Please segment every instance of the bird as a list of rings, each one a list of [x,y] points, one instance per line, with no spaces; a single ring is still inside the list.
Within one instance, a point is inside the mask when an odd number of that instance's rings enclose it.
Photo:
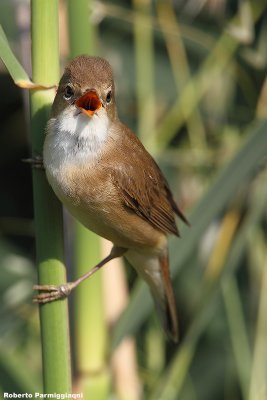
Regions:
[[[149,286],[162,327],[168,338],[177,343],[178,338],[178,318],[170,274],[168,251],[168,235],[180,236],[175,220],[175,214],[185,223],[189,223],[175,201],[168,183],[156,162],[148,152],[134,133],[119,119],[115,98],[115,88],[112,67],[106,59],[94,56],[80,55],[72,60],[66,67],[59,84],[46,128],[43,152],[43,161],[47,179],[56,195],[73,216],[88,229],[114,243],[110,254],[92,269],[75,281],[57,286],[51,285],[34,285],[39,294],[34,297],[35,302],[44,303],[56,300],[69,295],[72,290],[113,258],[124,256],[130,264]]]

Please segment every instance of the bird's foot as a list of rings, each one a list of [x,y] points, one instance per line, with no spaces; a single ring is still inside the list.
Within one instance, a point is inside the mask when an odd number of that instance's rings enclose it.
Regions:
[[[74,283],[70,282],[65,284],[59,285],[34,285],[32,289],[37,290],[43,292],[33,297],[33,302],[35,303],[39,303],[43,304],[49,302],[50,302],[64,298],[68,296],[76,285]]]
[[[45,303],[50,302],[67,297],[74,288],[87,279],[91,276],[108,262],[115,258],[122,256],[127,250],[127,249],[114,246],[113,247],[109,255],[106,257],[90,270],[73,282],[69,282],[65,284],[59,285],[35,285],[32,289],[43,292],[33,297],[33,302],[42,304]]]
[[[33,168],[40,169],[44,169],[43,158],[40,156],[36,155],[36,156],[31,157],[33,158],[22,159],[23,162],[30,164]]]

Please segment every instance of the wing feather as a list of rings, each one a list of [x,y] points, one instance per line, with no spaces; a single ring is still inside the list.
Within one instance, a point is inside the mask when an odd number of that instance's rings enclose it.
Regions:
[[[165,181],[163,185],[160,177],[155,174],[155,176],[151,175],[151,171],[146,174],[145,172],[141,175],[135,176],[134,169],[130,169],[134,174],[129,175],[129,164],[127,168],[119,168],[111,174],[118,193],[124,205],[133,211],[142,218],[146,220],[156,228],[165,233],[173,234],[178,236],[179,234],[175,221],[174,214],[175,210],[173,209],[172,204],[169,199],[170,193],[166,190]]]
[[[157,164],[138,139],[129,128],[122,124],[121,128],[124,133],[120,138],[124,145],[117,144],[116,153],[117,157],[115,163],[110,164],[110,176],[121,200],[124,206],[131,210],[162,232],[180,236],[175,221],[175,213],[186,223],[188,223],[185,217],[175,202],[172,193],[166,180]]]

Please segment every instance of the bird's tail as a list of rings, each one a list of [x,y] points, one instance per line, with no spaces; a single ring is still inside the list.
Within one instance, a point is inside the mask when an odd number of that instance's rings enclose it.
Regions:
[[[169,339],[175,342],[179,341],[178,340],[178,326],[177,313],[174,295],[171,281],[170,277],[169,270],[168,254],[164,254],[159,257],[159,261],[161,266],[162,284],[162,287],[160,291],[151,288],[152,295],[158,315],[161,321],[163,327]]]
[[[159,256],[149,257],[145,257],[133,252],[124,254],[126,257],[139,274],[148,284],[155,304],[155,307],[163,328],[168,338],[175,342],[178,342],[178,324],[176,306],[169,271],[169,264],[167,250]]]

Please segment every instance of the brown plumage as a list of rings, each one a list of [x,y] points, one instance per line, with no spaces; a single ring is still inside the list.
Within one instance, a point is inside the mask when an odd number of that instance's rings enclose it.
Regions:
[[[130,155],[125,162],[125,168],[121,168],[121,165],[115,165],[114,174],[112,174],[112,178],[116,187],[118,188],[118,195],[123,197],[126,206],[132,209],[135,213],[149,222],[157,229],[167,234],[179,235],[174,216],[174,212],[182,219],[187,222],[184,216],[179,209],[174,200],[168,184],[157,164],[140,142],[138,138],[123,124],[122,129],[124,133],[124,142],[123,144],[124,152],[127,148]],[[137,168],[138,165],[145,165],[145,169]]]
[[[178,333],[175,303],[169,273],[167,239],[168,234],[179,235],[175,220],[175,213],[187,224],[186,219],[175,202],[168,184],[156,163],[130,129],[119,120],[116,109],[113,77],[111,68],[106,60],[96,57],[80,56],[72,61],[66,69],[60,82],[57,94],[53,105],[52,116],[48,124],[44,148],[44,163],[48,180],[58,197],[76,218],[91,230],[113,242],[115,249],[123,249],[125,256],[149,286],[165,330],[170,338],[176,341]],[[116,256],[121,255],[119,250]]]

